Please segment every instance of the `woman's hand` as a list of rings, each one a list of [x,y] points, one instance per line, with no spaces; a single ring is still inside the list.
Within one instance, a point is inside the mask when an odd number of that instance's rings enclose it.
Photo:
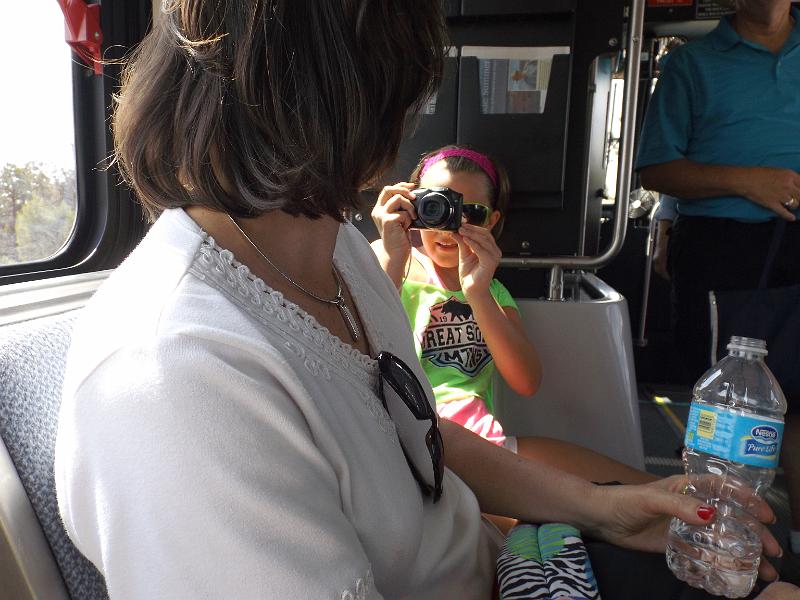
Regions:
[[[682,493],[689,481],[683,476],[674,476],[648,484],[633,486],[599,486],[593,491],[595,506],[600,517],[595,525],[587,529],[588,533],[622,547],[653,552],[665,552],[668,522],[674,515],[691,525],[704,525],[714,518],[713,512],[698,499]],[[774,523],[775,515],[763,500],[757,499],[748,502],[751,511],[762,523],[769,524]],[[768,556],[778,556],[782,553],[779,544],[765,527],[762,533],[763,553]],[[777,578],[777,573],[772,565],[762,559],[759,568],[759,576],[769,582]]]
[[[487,292],[501,258],[502,253],[488,228],[463,223],[458,233],[452,234],[459,247],[459,277],[462,291],[469,302],[471,294],[483,292]]]
[[[417,214],[411,201],[415,198],[410,192],[417,187],[414,183],[402,182],[392,186],[388,186],[383,188],[371,213],[372,218],[381,237],[384,250],[390,259],[406,262],[411,249],[411,245],[407,231]]]

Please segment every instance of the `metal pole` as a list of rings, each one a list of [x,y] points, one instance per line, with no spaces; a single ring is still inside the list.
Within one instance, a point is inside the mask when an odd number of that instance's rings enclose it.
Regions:
[[[648,342],[645,336],[646,332],[646,320],[649,302],[650,285],[656,240],[657,222],[654,218],[660,203],[657,202],[650,214],[650,221],[648,231],[648,236],[646,246],[646,259],[643,286],[639,326],[639,336],[634,340],[634,344],[640,347],[646,347]]]
[[[556,265],[551,268],[547,300],[552,301],[564,301],[564,272],[561,266]]]

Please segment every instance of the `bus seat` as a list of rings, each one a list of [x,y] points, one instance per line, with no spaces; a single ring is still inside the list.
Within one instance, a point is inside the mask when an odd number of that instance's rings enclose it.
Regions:
[[[593,274],[569,275],[567,282],[573,291],[573,299],[565,301],[519,300],[518,304],[525,330],[539,352],[542,368],[542,384],[533,399],[520,397],[497,375],[494,384],[495,413],[508,434],[519,436],[544,436],[580,444],[637,468],[644,469],[644,458],[627,302],[622,296]]]
[[[108,598],[103,578],[94,566],[74,547],[63,526],[57,507],[53,467],[56,434],[66,356],[77,311],[73,310],[62,314],[34,319],[0,327],[0,579],[3,583],[0,599],[29,600],[96,600]]]

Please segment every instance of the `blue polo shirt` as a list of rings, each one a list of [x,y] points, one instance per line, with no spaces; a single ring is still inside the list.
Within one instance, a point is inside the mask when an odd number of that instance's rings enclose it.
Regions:
[[[636,169],[684,158],[701,163],[738,166],[764,166],[788,168],[800,172],[800,10],[792,8],[795,25],[783,48],[777,55],[762,46],[743,39],[734,30],[728,17],[723,18],[712,32],[700,39],[677,48],[670,53],[648,108],[642,132]],[[777,217],[774,213],[740,196],[723,196],[703,199],[681,199],[678,203],[679,214],[731,218],[744,221],[761,222]]]

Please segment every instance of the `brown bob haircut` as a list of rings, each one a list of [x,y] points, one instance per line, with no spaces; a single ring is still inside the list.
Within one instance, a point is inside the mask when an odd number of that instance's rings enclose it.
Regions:
[[[409,116],[413,117],[439,84],[446,45],[446,32],[439,0],[164,0],[163,12],[126,67],[113,118],[115,154],[124,178],[135,190],[152,220],[164,209],[198,204],[244,218],[273,210],[315,218],[326,215],[342,220],[342,210],[357,206],[358,191],[393,164]]]
[[[509,177],[505,168],[492,157],[468,145],[447,145],[424,154],[410,175],[410,182],[420,185],[420,174],[424,165],[429,158],[443,151],[453,149],[466,149],[478,152],[487,158],[494,168],[497,175],[497,186],[493,183],[482,167],[475,162],[463,156],[449,156],[443,159],[451,173],[478,173],[483,175],[490,192],[489,196],[492,204],[491,208],[500,212],[501,218],[492,230],[493,237],[498,240],[502,232],[510,202],[511,190]]]

